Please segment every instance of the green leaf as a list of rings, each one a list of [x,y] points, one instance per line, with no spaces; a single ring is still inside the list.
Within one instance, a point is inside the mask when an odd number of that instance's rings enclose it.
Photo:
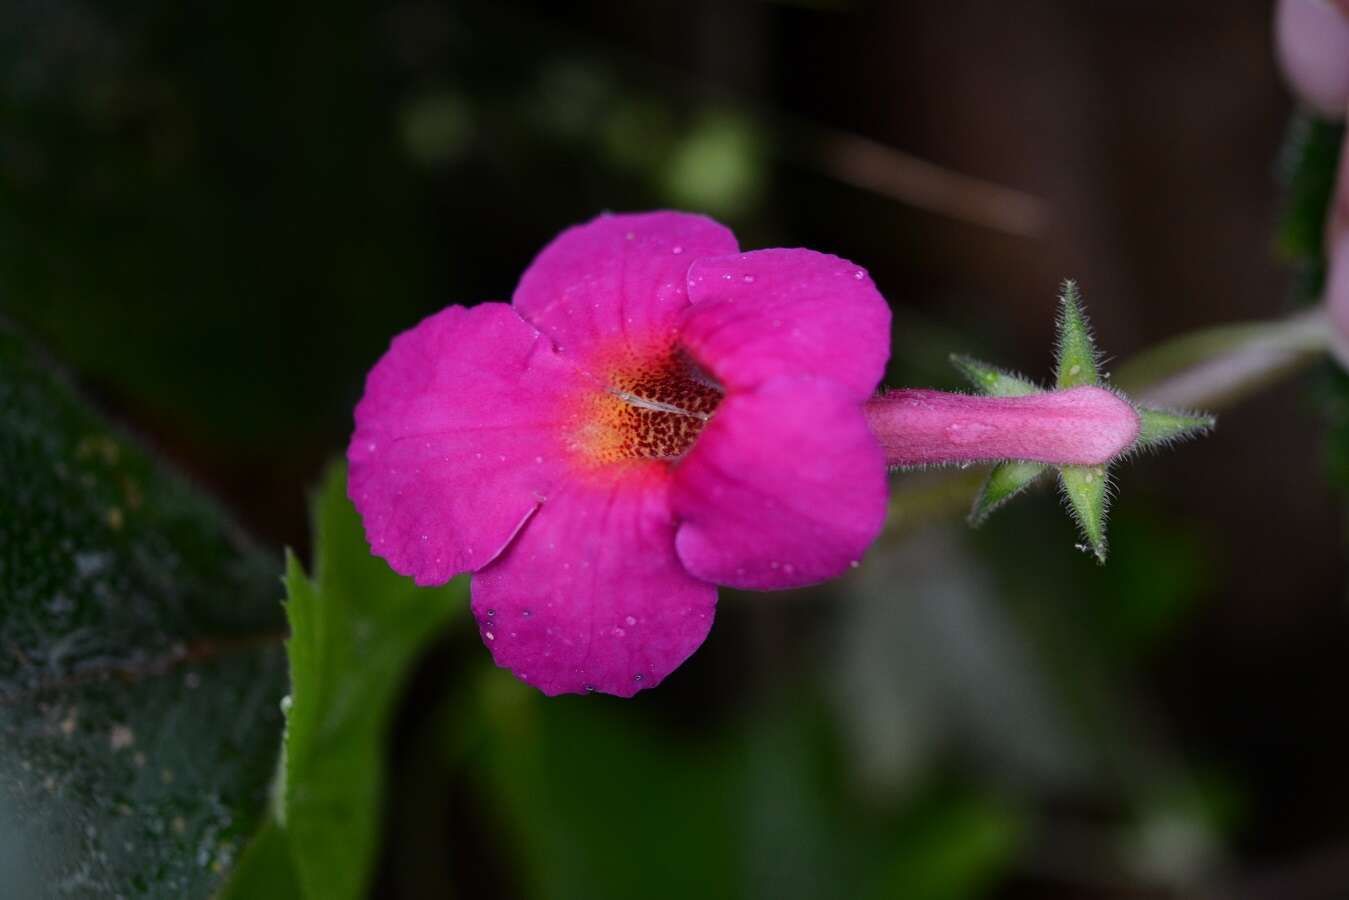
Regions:
[[[991,513],[1033,484],[1049,467],[1040,463],[1020,461],[1007,461],[994,466],[975,501],[969,519],[971,525],[981,524]]]
[[[1107,555],[1106,534],[1106,520],[1108,509],[1108,474],[1105,466],[1062,466],[1059,470],[1062,489],[1075,519],[1088,545],[1085,549],[1090,549],[1100,563],[1104,564]]]
[[[961,354],[952,354],[950,360],[966,377],[981,394],[1004,397],[1023,396],[1040,393],[1042,389],[1031,380]]]
[[[1292,119],[1280,162],[1281,180],[1285,188],[1284,207],[1277,236],[1278,247],[1290,258],[1319,261],[1323,253],[1324,229],[1332,197],[1340,152],[1345,130],[1345,125],[1303,115],[1296,115]]]
[[[314,504],[315,578],[309,578],[293,555],[287,559],[286,581],[291,637],[288,643],[292,689],[288,704],[282,822],[304,896],[318,900],[365,897],[378,850],[385,749],[391,714],[410,667],[464,605],[467,581],[460,579],[437,589],[420,588],[371,554],[359,518],[346,496],[345,467],[335,465],[327,472]]]
[[[6,896],[195,898],[210,896],[262,815],[281,731],[280,701],[285,679],[277,560],[253,547],[215,505],[87,407],[71,388],[0,319],[0,681],[0,866]]]
[[[1141,429],[1135,446],[1139,448],[1148,448],[1168,445],[1176,441],[1200,435],[1214,427],[1216,420],[1213,416],[1181,412],[1155,408],[1143,407],[1138,410],[1141,423]]]
[[[254,838],[236,866],[227,885],[213,900],[294,900],[301,895],[288,838],[284,831],[270,818]]]
[[[1064,282],[1060,294],[1061,308],[1058,326],[1058,352],[1056,382],[1057,388],[1062,389],[1099,383],[1098,358],[1088,322],[1083,311],[1079,292],[1076,283],[1070,280]]]
[[[985,896],[998,874],[1013,858],[1023,839],[1024,819],[1002,801],[972,793],[962,794],[946,791],[938,798],[922,798],[927,802],[914,805],[919,807],[904,842],[894,849],[885,862],[882,875],[865,895],[866,900],[893,898],[908,900],[950,900]]]

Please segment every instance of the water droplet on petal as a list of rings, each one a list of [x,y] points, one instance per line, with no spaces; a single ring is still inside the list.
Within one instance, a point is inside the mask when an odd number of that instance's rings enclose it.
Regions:
[[[633,679],[636,683],[642,681],[644,677],[641,673],[633,675]]]
[[[495,637],[493,633],[489,631],[484,632],[485,639],[489,641],[494,641]]]
[[[637,624],[637,619],[630,615],[626,617],[625,622],[629,627],[633,626]]]
[[[743,276],[743,282],[749,284],[754,283],[755,279],[755,276],[751,274],[747,274]]]
[[[853,273],[853,277],[857,280],[863,280],[865,277],[865,272],[859,269]]]
[[[586,693],[593,693],[596,691],[596,687],[592,684],[585,684],[584,689]]]
[[[672,248],[672,252],[677,255],[684,253],[683,252],[683,247],[678,245],[677,245]]]

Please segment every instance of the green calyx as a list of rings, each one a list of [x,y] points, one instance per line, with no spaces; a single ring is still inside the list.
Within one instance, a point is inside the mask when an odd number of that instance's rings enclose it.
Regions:
[[[1007,460],[996,464],[976,497],[969,518],[972,525],[980,525],[991,513],[1042,479],[1052,468],[1057,470],[1061,492],[1085,542],[1079,548],[1091,553],[1102,565],[1107,559],[1107,518],[1110,499],[1110,468],[1119,459],[1097,466],[1055,465],[1019,460]],[[1076,282],[1065,281],[1060,292],[1054,391],[1084,386],[1109,387],[1101,370],[1101,359],[1084,312]],[[1133,404],[1141,422],[1139,437],[1125,453],[1160,447],[1207,432],[1216,423],[1212,416]],[[1027,396],[1045,391],[1030,379],[958,354],[950,359],[980,394],[999,397]]]

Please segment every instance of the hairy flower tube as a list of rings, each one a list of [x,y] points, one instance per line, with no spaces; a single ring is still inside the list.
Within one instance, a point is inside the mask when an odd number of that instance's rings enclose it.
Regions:
[[[659,683],[701,645],[712,624],[718,584],[757,591],[793,588],[836,577],[858,563],[884,524],[887,466],[1013,458],[1056,464],[1101,465],[1129,447],[1140,433],[1140,417],[1128,403],[1099,386],[1006,398],[911,392],[874,396],[890,353],[890,310],[863,269],[836,257],[800,248],[740,252],[732,232],[701,215],[660,212],[604,216],[566,231],[544,249],[522,277],[511,302],[449,307],[398,336],[368,377],[348,451],[350,496],[361,515],[372,551],[423,586],[472,571],[472,611],[495,662],[547,694],[599,692],[628,696]]]

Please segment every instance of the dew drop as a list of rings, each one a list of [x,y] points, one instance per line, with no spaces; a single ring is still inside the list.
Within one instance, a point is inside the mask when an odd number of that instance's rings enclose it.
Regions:
[[[684,247],[677,245],[672,248],[672,253],[676,255],[682,254],[684,251]]]
[[[641,682],[645,676],[640,673],[633,675],[633,680],[636,682]]]
[[[755,276],[751,274],[747,274],[743,276],[743,282],[749,284],[754,283],[755,279]]]
[[[496,612],[495,608],[489,608],[486,612],[489,617],[495,616]]]
[[[967,423],[956,423],[947,427],[946,436],[954,444],[963,445],[972,443],[984,437],[995,429],[991,426],[977,422],[969,422]]]
[[[853,277],[857,280],[863,280],[865,277],[865,272],[859,269],[853,273]]]
[[[1069,375],[1078,375],[1081,371],[1081,366],[1078,364],[1074,364],[1069,370]]]
[[[625,622],[629,627],[633,626],[637,624],[637,619],[630,615],[626,617]]]
[[[596,687],[592,684],[585,684],[584,689],[586,693],[595,693]]]
[[[860,566],[860,560],[852,560],[849,562],[849,566],[854,569]]]
[[[484,634],[486,640],[490,641],[494,641],[495,639],[493,632],[487,631]]]
[[[524,609],[521,614],[523,617],[528,618],[532,616],[532,610]]]

